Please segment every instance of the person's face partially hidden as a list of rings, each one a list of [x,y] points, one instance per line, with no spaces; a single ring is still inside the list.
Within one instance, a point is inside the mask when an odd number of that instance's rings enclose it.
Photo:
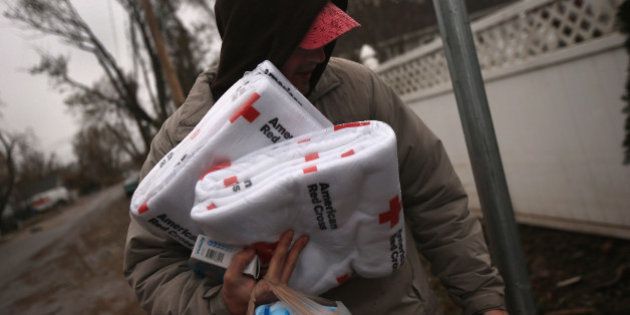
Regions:
[[[303,49],[298,47],[287,60],[281,69],[281,71],[287,78],[302,94],[307,95],[310,91],[310,81],[312,73],[318,64],[322,63],[326,58],[323,48],[309,50]]]

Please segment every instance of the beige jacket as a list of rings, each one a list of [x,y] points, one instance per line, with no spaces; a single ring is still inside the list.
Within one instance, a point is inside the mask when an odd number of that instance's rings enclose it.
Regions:
[[[436,314],[436,301],[428,286],[428,278],[420,264],[417,251],[410,250],[415,247],[431,262],[433,272],[446,286],[450,294],[464,309],[466,315],[503,306],[503,283],[496,269],[490,266],[490,259],[479,222],[470,213],[467,207],[467,196],[450,163],[442,144],[424,124],[375,74],[359,64],[341,59],[332,58],[320,81],[309,98],[318,109],[335,124],[345,122],[370,119],[387,122],[396,132],[398,144],[398,158],[404,210],[408,234],[408,258],[402,268],[390,276],[377,279],[354,278],[323,295],[330,299],[343,301],[353,314]],[[132,218],[127,237],[124,266],[125,275],[137,295],[142,307],[152,314],[228,314],[219,295],[222,279],[198,278],[188,266],[189,250],[174,241],[157,237],[142,228]],[[213,75],[209,72],[200,75],[185,102],[164,124],[153,140],[149,155],[142,169],[142,177],[172,148],[186,136],[209,109],[213,102],[208,83]]]

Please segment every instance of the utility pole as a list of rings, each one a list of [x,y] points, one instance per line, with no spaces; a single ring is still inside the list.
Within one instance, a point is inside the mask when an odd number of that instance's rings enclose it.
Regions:
[[[467,12],[463,0],[433,0],[455,95],[462,123],[477,189],[486,225],[493,256],[506,283],[508,310],[510,314],[531,315],[536,314],[536,309],[532,295],[517,227],[501,160],[479,64],[475,48]]]
[[[158,27],[157,20],[154,13],[150,0],[140,0],[141,4],[145,13],[145,17],[147,22],[157,51],[158,57],[162,66],[162,69],[167,80],[175,106],[178,107],[184,103],[185,99],[181,86],[173,66],[167,53],[164,39]]]

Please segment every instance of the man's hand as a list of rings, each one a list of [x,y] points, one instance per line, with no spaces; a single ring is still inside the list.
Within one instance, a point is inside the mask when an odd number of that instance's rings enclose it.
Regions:
[[[242,273],[249,263],[254,257],[255,253],[253,249],[244,249],[235,255],[232,261],[228,267],[224,276],[224,281],[221,295],[224,303],[231,314],[245,314],[247,310],[249,300],[254,291],[255,300],[259,303],[269,303],[275,301],[276,298],[267,285],[255,285],[258,283],[252,278]],[[308,241],[308,237],[303,235],[294,243],[293,247],[289,250],[293,236],[293,232],[289,230],[282,234],[270,262],[267,273],[264,278],[272,283],[279,283],[286,284],[290,278],[300,253]]]
[[[224,275],[223,284],[221,295],[222,299],[228,310],[232,314],[245,314],[250,295],[256,283],[254,279],[243,274],[243,272],[249,263],[254,258],[255,254],[254,249],[244,249],[235,255]]]

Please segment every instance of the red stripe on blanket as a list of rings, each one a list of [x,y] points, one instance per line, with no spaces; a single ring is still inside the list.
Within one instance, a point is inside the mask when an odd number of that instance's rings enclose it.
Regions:
[[[150,210],[149,209],[149,208],[147,203],[146,202],[144,203],[139,207],[138,212],[140,214],[142,214]]]
[[[341,157],[344,158],[349,156],[354,155],[355,151],[352,149],[350,150],[345,152],[341,154]]]
[[[201,181],[204,177],[210,173],[226,168],[231,166],[230,160],[225,162],[222,162],[214,165],[204,174],[200,177],[200,179]]]
[[[230,176],[232,177],[225,178],[224,181],[224,185],[225,187],[229,187],[237,183],[238,181],[238,180],[236,176]]]
[[[362,121],[360,122],[352,122],[339,124],[334,126],[334,131],[336,131],[347,128],[351,128],[356,127],[365,126],[370,124],[370,122],[366,121]]]
[[[304,168],[303,171],[304,174],[312,173],[317,172],[317,166],[309,166],[311,167]]]
[[[233,114],[229,119],[230,123],[233,123],[241,116],[249,122],[253,122],[260,114],[252,105],[261,97],[258,93],[253,93]]]
[[[319,158],[319,156],[317,152],[313,153],[311,153],[306,155],[305,158],[305,160],[306,162],[314,160]]]

